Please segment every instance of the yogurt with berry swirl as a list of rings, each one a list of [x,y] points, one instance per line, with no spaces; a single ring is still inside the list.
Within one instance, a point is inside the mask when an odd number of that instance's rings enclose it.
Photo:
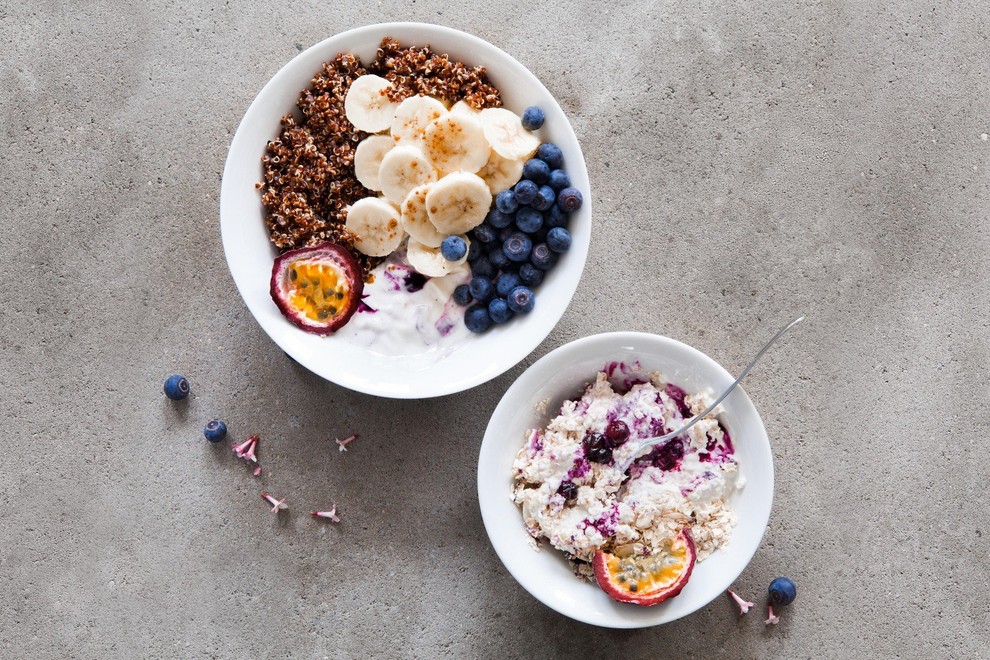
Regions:
[[[625,474],[614,466],[635,453],[639,439],[659,436],[676,429],[711,402],[711,392],[689,394],[654,373],[647,379],[627,378],[621,383],[603,370],[578,399],[564,401],[559,413],[544,429],[530,429],[513,465],[512,499],[520,507],[526,529],[537,542],[545,540],[568,557],[578,574],[591,579],[591,561],[597,551],[637,547],[647,554],[664,546],[684,530],[689,530],[697,550],[697,561],[701,561],[729,541],[736,519],[729,500],[744,485],[730,435],[714,415],[709,415],[680,437],[671,440],[638,459]]]

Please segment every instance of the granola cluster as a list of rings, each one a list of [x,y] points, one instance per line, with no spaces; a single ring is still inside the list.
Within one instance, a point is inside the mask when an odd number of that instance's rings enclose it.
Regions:
[[[302,91],[297,103],[302,119],[290,115],[283,116],[281,136],[269,142],[263,159],[263,182],[258,184],[271,240],[281,251],[330,241],[350,246],[353,237],[345,230],[346,207],[364,197],[376,195],[358,182],[354,174],[353,161],[357,144],[368,135],[354,129],[345,116],[344,101],[350,85],[356,78],[369,73],[382,76],[394,84],[393,100],[400,100],[416,94],[425,94],[452,102],[463,100],[477,109],[501,106],[500,92],[488,83],[484,67],[470,67],[424,48],[401,48],[396,40],[386,37],[381,43],[374,61],[367,68],[352,54],[342,53],[326,63],[314,77],[310,88]],[[378,261],[350,249],[367,273]]]

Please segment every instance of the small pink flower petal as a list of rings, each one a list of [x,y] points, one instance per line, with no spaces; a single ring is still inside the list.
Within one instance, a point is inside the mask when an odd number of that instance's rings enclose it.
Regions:
[[[278,499],[268,493],[262,492],[261,497],[270,504],[272,505],[272,512],[276,512],[288,508],[285,502],[285,498]]]
[[[745,600],[736,594],[733,590],[730,589],[726,591],[733,599],[736,602],[740,609],[740,616],[746,614],[754,605],[754,603]]]
[[[337,438],[336,442],[339,446],[339,451],[342,452],[347,451],[346,446],[351,442],[358,438],[359,436],[358,434],[354,434],[342,440],[338,439]]]
[[[327,511],[312,511],[311,515],[316,518],[326,518],[331,520],[334,522],[340,522],[340,519],[336,513],[336,504],[334,503],[331,509]]]
[[[234,453],[240,458],[257,463],[256,449],[260,437],[256,435],[252,435],[242,444],[233,446]]]
[[[772,604],[768,604],[768,609],[769,615],[765,622],[766,625],[771,625],[771,624],[775,625],[779,623],[779,617],[775,615],[773,609]]]
[[[261,475],[262,473],[262,469],[260,465],[254,469],[253,474],[256,477]]]

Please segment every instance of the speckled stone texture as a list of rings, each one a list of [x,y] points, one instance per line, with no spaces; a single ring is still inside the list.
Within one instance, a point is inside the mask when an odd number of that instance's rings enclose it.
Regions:
[[[142,2],[0,2],[0,111],[4,140],[0,190],[6,215],[0,245],[0,367],[4,435],[0,505],[0,657],[732,657],[976,657],[986,653],[990,580],[986,393],[990,384],[988,187],[990,31],[984,2],[512,2]],[[343,29],[388,19],[436,22],[475,33],[511,53],[538,75],[562,103],[583,143],[594,191],[594,241],[577,295],[557,328],[527,361],[485,386],[438,400],[398,402],[356,394],[323,381],[288,360],[249,316],[226,269],[217,226],[220,176],[229,140],[254,94],[296,52]],[[801,312],[810,320],[766,357],[747,383],[774,443],[778,479],[772,520],[762,547],[735,586],[762,605],[767,583],[779,573],[794,577],[800,593],[777,627],[764,627],[762,610],[740,618],[726,597],[667,627],[629,632],[598,629],[564,619],[531,598],[503,569],[484,535],[475,493],[476,457],[487,418],[508,386],[531,361],[570,339],[613,329],[653,331],[684,340],[737,371],[780,323]],[[256,480],[227,447],[205,444],[200,429],[212,416],[225,418],[234,437],[260,432],[264,475]],[[161,396],[162,380],[176,370],[190,377],[193,396],[176,406]],[[262,488],[289,499],[290,510],[278,520],[257,497]],[[307,511],[336,501],[343,520],[339,525],[312,522]],[[333,439],[357,432],[362,436],[342,455]]]

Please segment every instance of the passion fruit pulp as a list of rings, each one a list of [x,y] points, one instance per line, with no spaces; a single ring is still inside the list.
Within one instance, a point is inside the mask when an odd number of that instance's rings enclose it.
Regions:
[[[689,530],[685,528],[661,547],[648,554],[643,555],[643,547],[638,544],[623,546],[610,552],[599,550],[593,558],[593,567],[596,580],[603,591],[616,601],[644,606],[653,606],[677,596],[688,582],[696,562],[696,549]]]
[[[325,243],[291,250],[279,255],[273,265],[270,287],[271,297],[283,315],[296,326],[307,332],[324,335],[333,333],[347,322],[358,308],[363,290],[362,272],[359,263],[344,247],[333,243]]]

